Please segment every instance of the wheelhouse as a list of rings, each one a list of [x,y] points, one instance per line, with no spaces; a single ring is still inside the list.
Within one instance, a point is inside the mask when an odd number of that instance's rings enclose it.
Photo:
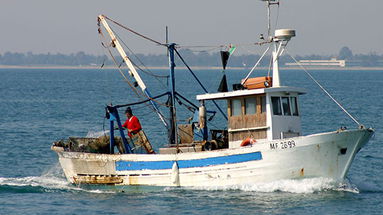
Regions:
[[[229,148],[234,148],[238,147],[244,139],[250,137],[259,141],[280,139],[299,136],[302,134],[301,129],[301,122],[299,106],[299,95],[306,93],[303,89],[292,87],[282,87],[273,87],[257,89],[245,89],[222,93],[216,93],[197,95],[197,100],[201,101],[210,100],[227,100],[227,106],[228,123],[227,123],[229,143]]]

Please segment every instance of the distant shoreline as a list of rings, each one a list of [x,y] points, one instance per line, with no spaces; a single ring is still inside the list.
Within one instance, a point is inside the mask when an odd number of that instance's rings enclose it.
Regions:
[[[106,66],[102,68],[98,66],[53,66],[55,65],[49,66],[20,66],[4,65],[0,65],[0,69],[115,69],[115,67]],[[378,71],[383,70],[383,67],[304,67],[308,70],[328,70],[351,71],[360,70],[373,71]],[[198,66],[194,67],[190,67],[193,69],[200,70],[222,70],[222,67],[212,67]],[[225,71],[236,70],[251,70],[251,67],[227,67]],[[303,70],[299,67],[286,67],[280,66],[280,70]],[[147,67],[148,69],[159,70],[165,70],[169,67],[159,66],[157,67]],[[268,67],[259,67],[256,69],[264,70],[268,70]],[[175,68],[185,70],[188,68],[181,66]]]

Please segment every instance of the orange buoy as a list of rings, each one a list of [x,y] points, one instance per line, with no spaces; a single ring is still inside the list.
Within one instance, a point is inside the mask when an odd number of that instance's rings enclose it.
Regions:
[[[245,139],[244,139],[240,145],[241,147],[254,144],[255,142],[256,144],[256,140],[252,138],[247,138]]]

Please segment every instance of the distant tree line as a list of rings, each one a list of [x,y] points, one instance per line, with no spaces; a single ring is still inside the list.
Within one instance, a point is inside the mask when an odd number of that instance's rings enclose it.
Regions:
[[[0,65],[4,65],[27,66],[49,66],[53,65],[66,66],[95,65],[100,62],[102,62],[102,59],[107,57],[105,56],[97,56],[86,54],[83,52],[79,52],[75,54],[71,54],[67,55],[58,53],[59,54],[50,54],[52,53],[44,54],[34,54],[31,52],[25,53],[27,54],[21,53],[15,53],[7,52],[0,56]]]
[[[106,56],[98,56],[84,53],[83,51],[77,53],[67,55],[58,53],[56,54],[33,54],[32,52],[24,53],[15,53],[7,52],[1,55],[0,56],[0,65],[19,66],[90,66],[113,65],[115,64]],[[338,55],[332,55],[324,56],[318,55],[296,56],[294,57],[298,60],[304,59],[309,60],[327,60],[334,57],[338,59],[346,60],[346,66],[363,66],[368,67],[383,66],[383,55],[379,55],[375,53],[365,54],[353,54],[351,50],[347,47],[344,47],[340,50]],[[220,53],[196,52],[186,49],[179,51],[189,66],[221,66]],[[130,56],[137,65],[154,66],[168,66],[168,62],[166,54],[138,54]],[[232,55],[229,60],[228,66],[236,67],[253,66],[255,62],[259,59],[260,55]],[[282,56],[280,59],[281,66],[288,62],[292,62],[292,59],[288,56]],[[270,65],[270,57],[266,57],[261,61],[260,66],[265,67]],[[182,62],[176,57],[176,64],[182,67]],[[122,59],[120,57],[116,57],[118,65],[122,63]]]

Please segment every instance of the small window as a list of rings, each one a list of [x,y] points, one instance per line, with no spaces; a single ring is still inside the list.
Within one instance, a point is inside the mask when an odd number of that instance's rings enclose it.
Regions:
[[[256,114],[256,98],[246,98],[245,100],[245,104],[246,110],[245,108],[246,114],[247,115]]]
[[[282,101],[283,111],[284,115],[291,115],[290,104],[290,102],[289,97],[282,97]]]
[[[266,112],[266,96],[261,96],[261,112],[264,113]]]
[[[299,115],[298,112],[297,98],[295,97],[290,97],[291,103],[291,109],[292,115],[297,116]]]
[[[280,97],[271,97],[273,109],[273,114],[276,115],[282,115],[282,109],[281,104]]]
[[[242,114],[242,109],[241,100],[239,99],[234,99],[232,100],[231,101],[231,108],[232,116],[238,116]]]

